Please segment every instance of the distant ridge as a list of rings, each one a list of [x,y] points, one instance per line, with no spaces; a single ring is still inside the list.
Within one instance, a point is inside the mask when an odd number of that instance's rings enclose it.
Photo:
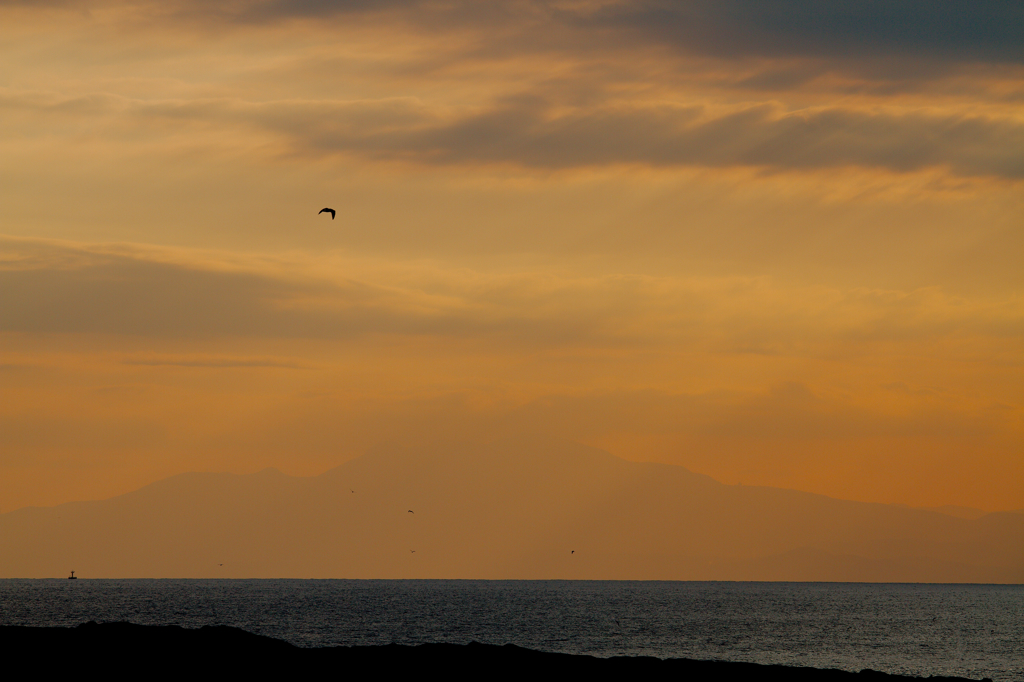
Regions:
[[[386,449],[356,459],[316,477],[298,478],[270,469],[251,475],[193,473],[174,476],[112,499],[24,509],[0,515],[0,577],[64,577],[72,566],[80,577],[268,577],[743,580],[1024,583],[1024,515],[1008,511],[970,519],[906,507],[838,500],[808,493],[773,488],[725,485],[677,466],[630,462],[573,442],[522,438],[483,445],[437,445],[414,450]]]
[[[979,509],[954,505],[942,505],[933,507],[915,507],[918,509],[936,512],[960,518],[971,519],[975,519],[980,518],[988,513]]]

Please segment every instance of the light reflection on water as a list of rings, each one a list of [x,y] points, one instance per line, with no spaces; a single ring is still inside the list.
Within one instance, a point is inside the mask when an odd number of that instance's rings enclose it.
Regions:
[[[72,625],[92,620],[190,626],[225,624],[307,646],[434,642],[514,644],[534,649],[605,656],[638,655],[718,659],[857,670],[865,668],[917,676],[952,675],[1005,682],[1024,679],[1024,586],[980,585],[542,581],[243,580],[0,580],[0,625]]]

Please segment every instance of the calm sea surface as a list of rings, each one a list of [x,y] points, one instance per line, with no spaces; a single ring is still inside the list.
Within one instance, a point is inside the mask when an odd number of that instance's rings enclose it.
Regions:
[[[0,580],[0,625],[73,625],[92,620],[194,626],[227,624],[308,647],[432,642],[514,644],[534,649],[601,656],[628,655],[714,659],[859,670],[865,668],[910,675],[952,675],[1009,682],[1024,680],[1024,586],[858,584],[538,581],[209,580]]]

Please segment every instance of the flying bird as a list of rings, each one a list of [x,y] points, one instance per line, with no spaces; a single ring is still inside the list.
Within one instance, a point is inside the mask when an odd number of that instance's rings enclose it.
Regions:
[[[325,212],[329,212],[331,215],[332,221],[335,217],[336,212],[334,209],[325,207],[318,212],[318,215]]]
[[[408,513],[414,513],[413,510],[408,510]]]

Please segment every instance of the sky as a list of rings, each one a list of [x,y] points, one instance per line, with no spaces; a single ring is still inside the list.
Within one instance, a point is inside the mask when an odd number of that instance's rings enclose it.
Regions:
[[[628,460],[677,464],[729,484],[777,486],[855,500],[923,506],[957,505],[992,511],[1024,508],[1024,8],[1010,1],[522,0],[298,0],[84,2],[0,0],[0,510],[110,497],[185,471],[319,473],[380,447],[534,433],[595,445]]]

